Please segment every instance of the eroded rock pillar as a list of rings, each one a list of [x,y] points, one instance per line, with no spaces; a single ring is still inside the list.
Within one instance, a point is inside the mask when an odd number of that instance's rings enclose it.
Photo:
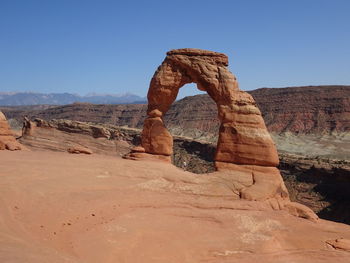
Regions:
[[[156,155],[164,156],[165,159],[170,161],[170,157],[173,151],[173,138],[165,126],[163,120],[163,116],[169,109],[171,105],[175,100],[177,96],[180,87],[189,82],[188,78],[181,71],[178,66],[165,59],[162,64],[155,73],[151,81],[148,93],[148,104],[147,117],[144,123],[142,134],[141,136],[142,140],[142,146],[144,149],[145,153]]]
[[[276,167],[279,161],[277,152],[274,144],[266,127],[260,111],[257,107],[255,102],[251,95],[242,91],[234,91],[231,95],[229,100],[224,103],[218,102],[218,113],[221,123],[219,131],[219,136],[215,158],[216,163],[221,162],[239,164],[252,165],[269,166]]]

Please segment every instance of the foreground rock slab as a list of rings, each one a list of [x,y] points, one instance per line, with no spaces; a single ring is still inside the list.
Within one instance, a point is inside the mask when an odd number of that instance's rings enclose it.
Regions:
[[[110,156],[98,155],[71,155],[59,152],[22,151],[18,152],[2,151],[0,157],[0,262],[85,262],[89,263],[102,262],[239,262],[333,262],[344,263],[349,262],[350,253],[347,249],[350,236],[350,226],[319,220],[315,222],[290,215],[287,211],[274,209],[269,202],[240,200],[236,189],[239,185],[232,186],[233,175],[222,172],[200,175],[189,173],[163,162],[145,161],[132,161]],[[243,187],[252,183],[249,178],[237,174]]]

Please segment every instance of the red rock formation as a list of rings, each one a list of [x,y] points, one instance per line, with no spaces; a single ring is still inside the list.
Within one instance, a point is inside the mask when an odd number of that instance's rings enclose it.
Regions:
[[[239,90],[236,78],[228,69],[228,59],[226,55],[214,52],[195,49],[180,49],[168,52],[165,59],[152,78],[148,94],[148,116],[145,120],[142,135],[142,143],[145,153],[139,149],[131,153],[129,157],[136,158],[153,156],[159,159],[166,158],[172,154],[173,139],[164,124],[163,117],[175,100],[180,88],[187,83],[195,82],[200,90],[206,91],[212,99],[217,103],[218,117],[221,123],[219,133],[219,137],[215,157],[216,168],[220,171],[232,171],[253,183],[239,189],[240,198],[251,200],[273,200],[271,205],[283,209],[287,209],[298,215],[300,209],[289,202],[288,193],[278,169],[278,155],[274,144],[267,130],[263,119],[252,96],[245,92]],[[318,218],[312,213],[308,215],[308,210],[304,213],[311,220]],[[239,181],[231,182],[233,185],[240,184]]]
[[[17,142],[12,132],[11,131],[5,116],[0,110],[0,150],[5,150],[5,149],[13,151],[22,149],[21,145]]]
[[[0,210],[0,262],[53,263],[63,262],[78,263],[114,262],[171,263],[196,263],[200,262],[221,263],[235,262],[244,263],[263,262],[274,263],[291,262],[324,263],[328,262],[349,263],[350,253],[350,226],[321,220],[315,223],[291,216],[285,211],[281,211],[277,202],[252,201],[240,200],[238,189],[254,183],[239,172],[232,173],[218,172],[196,176],[168,164],[157,162],[133,162],[110,156],[96,154],[91,156],[79,156],[56,152],[40,151],[12,153],[2,151],[0,155],[0,191],[1,195]],[[301,216],[307,216],[299,207],[286,205],[289,211]],[[233,187],[232,181],[240,182]]]
[[[172,152],[172,137],[165,127],[163,121],[163,116],[169,109],[171,105],[175,100],[179,90],[183,85],[193,82],[197,84],[198,89],[206,91],[212,99],[216,102],[218,110],[218,116],[221,123],[217,150],[215,158],[216,162],[222,162],[249,165],[278,166],[278,158],[276,149],[268,133],[260,112],[255,103],[254,99],[247,93],[239,90],[236,78],[228,69],[228,59],[226,55],[214,52],[195,49],[181,49],[168,52],[167,56],[152,78],[148,95],[148,116],[145,122],[142,137],[142,145],[145,149],[146,153],[169,156]]]
[[[81,146],[72,146],[67,149],[67,152],[74,154],[91,154],[93,153],[89,148]]]

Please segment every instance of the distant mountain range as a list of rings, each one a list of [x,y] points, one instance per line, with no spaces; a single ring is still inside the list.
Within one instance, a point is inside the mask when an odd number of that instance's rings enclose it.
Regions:
[[[78,95],[69,93],[48,93],[50,94],[27,92],[0,92],[0,106],[12,106],[35,105],[45,104],[52,105],[60,105],[71,104],[77,102],[83,103],[104,104],[127,104],[134,103],[134,104],[147,102],[147,98],[138,96],[130,93],[126,93],[121,95],[101,94],[94,94],[83,96]]]

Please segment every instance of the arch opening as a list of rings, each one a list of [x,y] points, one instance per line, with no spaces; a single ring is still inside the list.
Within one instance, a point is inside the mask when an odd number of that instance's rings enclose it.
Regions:
[[[179,90],[178,94],[176,98],[176,101],[178,101],[185,98],[186,97],[198,95],[207,95],[207,92],[199,90],[196,83],[192,82],[192,83],[185,84],[185,85],[179,88]]]
[[[171,162],[176,166],[183,169],[197,174],[215,172],[214,158],[218,136],[217,136],[219,129],[219,121],[217,117],[217,107],[214,101],[210,98],[206,92],[198,90],[195,83],[189,83],[180,88],[177,98],[163,118],[165,127],[168,129],[173,138],[173,152],[171,156]],[[190,96],[181,98],[181,90],[187,89],[182,94],[189,94]]]

